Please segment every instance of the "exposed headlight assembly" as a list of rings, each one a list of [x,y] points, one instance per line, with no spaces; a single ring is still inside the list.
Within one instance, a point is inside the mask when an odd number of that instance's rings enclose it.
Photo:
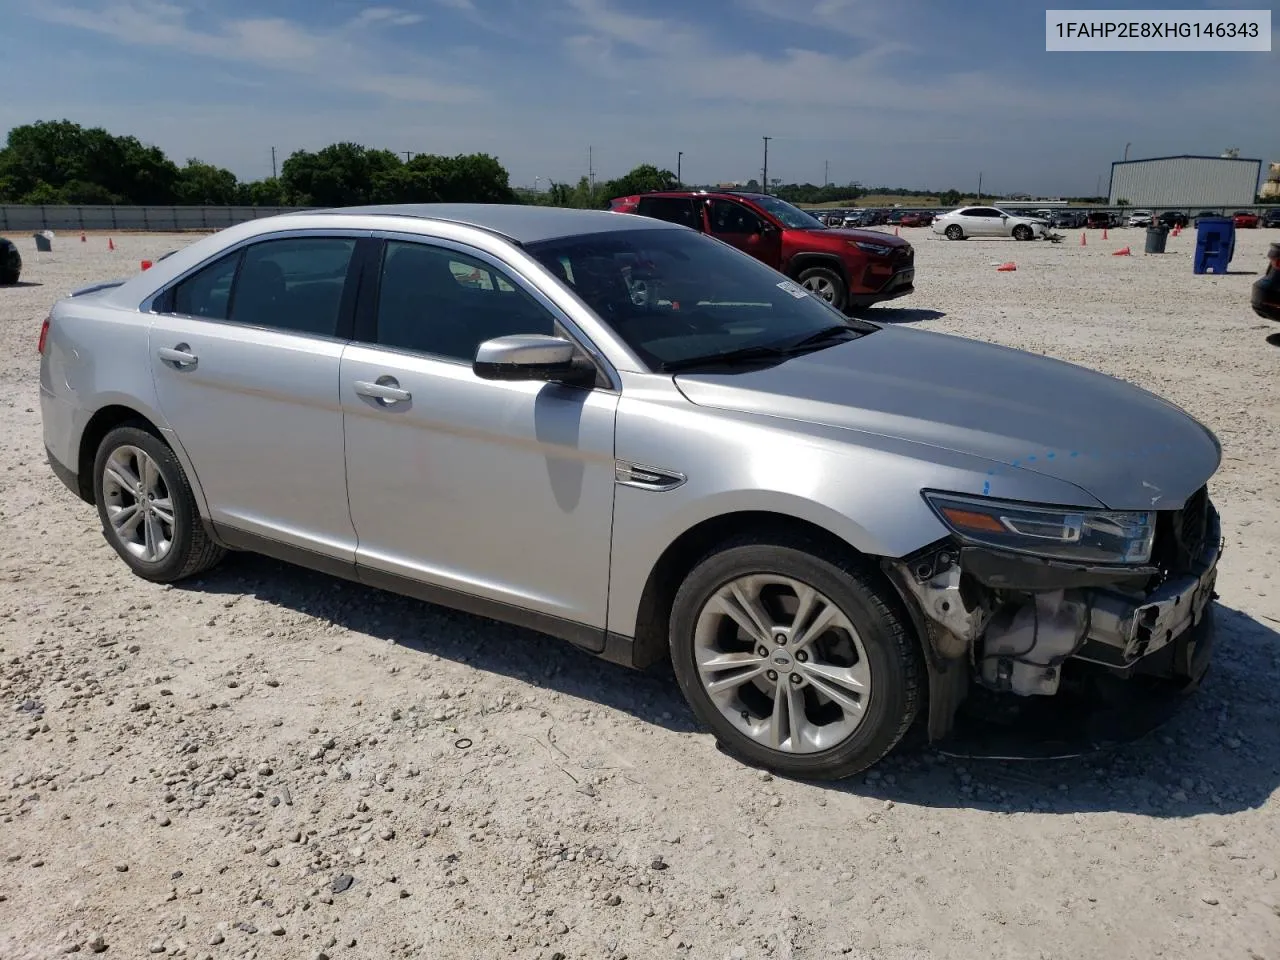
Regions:
[[[1144,564],[1150,561],[1156,529],[1156,514],[1152,512],[1128,512],[1029,505],[986,498],[926,491],[923,496],[941,520],[962,542],[1046,558],[1094,564]]]
[[[888,256],[894,248],[890,245],[878,244],[874,242],[862,240],[849,241],[854,246],[864,251],[880,256]]]

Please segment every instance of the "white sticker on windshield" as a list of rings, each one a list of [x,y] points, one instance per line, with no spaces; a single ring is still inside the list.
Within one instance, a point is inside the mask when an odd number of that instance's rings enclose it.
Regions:
[[[804,298],[810,294],[802,287],[789,280],[785,280],[775,285],[780,289],[798,299]]]

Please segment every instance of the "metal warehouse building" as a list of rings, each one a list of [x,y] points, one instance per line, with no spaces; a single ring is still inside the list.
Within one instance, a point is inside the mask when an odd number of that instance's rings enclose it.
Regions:
[[[1136,208],[1180,207],[1213,208],[1252,206],[1256,201],[1261,170],[1261,160],[1185,155],[1116,162],[1112,164],[1109,203],[1114,206],[1122,200]]]

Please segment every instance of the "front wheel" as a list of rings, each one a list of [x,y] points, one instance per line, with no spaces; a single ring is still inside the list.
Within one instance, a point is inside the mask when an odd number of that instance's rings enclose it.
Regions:
[[[921,698],[921,658],[892,590],[859,565],[810,552],[804,544],[741,541],[709,555],[692,571],[677,593],[670,621],[673,667],[685,697],[725,750],[747,762],[784,775],[810,779],[837,779],[852,775],[875,763],[897,744],[915,718]]]
[[[962,228],[957,224],[952,224],[947,227],[945,231],[945,236],[951,240],[960,240],[964,238],[964,234]]]
[[[1025,224],[1018,224],[1013,230],[1012,235],[1014,239],[1021,241],[1028,241],[1033,239],[1034,234],[1032,228]]]
[[[825,267],[812,267],[800,272],[798,279],[802,287],[839,310],[844,310],[847,295],[846,283],[836,271]]]
[[[125,425],[111,430],[100,443],[94,465],[94,495],[106,539],[135,574],[152,582],[169,583],[197,574],[215,565],[225,552],[208,537],[196,507],[194,495],[182,467],[172,450],[157,436],[139,425]]]

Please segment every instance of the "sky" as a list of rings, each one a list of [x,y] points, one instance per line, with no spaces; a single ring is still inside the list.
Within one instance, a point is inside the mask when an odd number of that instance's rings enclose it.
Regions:
[[[290,152],[345,141],[415,153],[491,153],[509,169],[513,185],[546,186],[549,180],[573,182],[588,172],[589,152],[597,180],[613,178],[644,162],[675,170],[678,150],[685,183],[741,181],[760,176],[764,136],[769,136],[770,179],[973,191],[982,172],[984,192],[1092,196],[1129,145],[1129,158],[1218,153],[1233,145],[1247,158],[1280,161],[1276,79],[1280,76],[1280,42],[1268,53],[1047,53],[1044,38],[1046,5],[1023,0],[285,0],[1,0],[0,131],[39,119],[67,119],[157,144],[179,163],[191,156],[232,169],[243,180],[270,176],[272,146],[280,163]],[[1257,2],[1162,0],[1162,8],[1261,7]],[[1091,9],[1130,6],[1093,0]]]

